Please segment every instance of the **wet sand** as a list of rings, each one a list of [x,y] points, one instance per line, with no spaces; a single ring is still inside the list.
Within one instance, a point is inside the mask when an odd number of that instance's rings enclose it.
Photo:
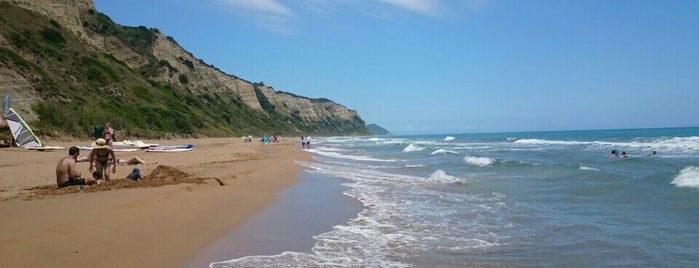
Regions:
[[[286,251],[309,252],[316,242],[313,236],[330,231],[333,226],[345,223],[356,216],[362,209],[362,205],[359,201],[343,194],[348,188],[342,185],[339,179],[326,177],[302,171],[300,182],[280,192],[276,201],[268,205],[259,213],[250,218],[248,222],[222,237],[215,243],[202,250],[187,267],[206,267],[214,261],[221,262],[246,256],[263,255],[275,255]]]

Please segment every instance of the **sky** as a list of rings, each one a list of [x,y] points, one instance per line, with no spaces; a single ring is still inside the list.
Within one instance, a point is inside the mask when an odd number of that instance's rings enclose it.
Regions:
[[[121,25],[157,28],[195,56],[227,73],[252,82],[262,82],[274,89],[312,98],[327,98],[358,112],[365,122],[378,124],[394,134],[446,134],[491,132],[645,128],[699,126],[699,1],[547,0],[198,0],[94,0],[97,9]]]

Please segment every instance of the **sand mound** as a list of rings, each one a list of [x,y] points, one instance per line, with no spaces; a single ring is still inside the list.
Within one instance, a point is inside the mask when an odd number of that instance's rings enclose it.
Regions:
[[[189,174],[174,167],[163,165],[159,165],[149,174],[144,176],[143,179],[136,181],[129,179],[115,179],[98,185],[96,184],[81,190],[79,186],[71,186],[57,189],[55,185],[47,185],[35,187],[27,189],[18,195],[17,198],[30,199],[38,199],[50,196],[83,192],[90,192],[114,190],[128,188],[153,187],[186,183],[202,184],[209,180],[214,180],[220,185],[224,185],[219,178],[211,178],[193,177]]]

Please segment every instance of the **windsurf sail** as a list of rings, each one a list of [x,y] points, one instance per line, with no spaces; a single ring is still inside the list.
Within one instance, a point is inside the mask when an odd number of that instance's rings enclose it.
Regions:
[[[6,119],[16,143],[20,147],[43,147],[43,145],[39,139],[33,132],[29,126],[19,115],[13,108],[9,108],[6,115]]]

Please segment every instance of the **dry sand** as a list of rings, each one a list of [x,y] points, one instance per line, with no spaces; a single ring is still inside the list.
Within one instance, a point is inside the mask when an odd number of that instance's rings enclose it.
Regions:
[[[16,148],[0,148],[0,267],[185,267],[195,254],[238,226],[244,224],[250,217],[275,200],[277,192],[296,183],[302,167],[294,161],[310,161],[310,155],[299,149],[294,138],[274,144],[246,143],[236,138],[152,141],[168,145],[191,143],[195,145],[194,150],[180,153],[116,152],[117,158],[127,159],[134,155],[158,164],[138,165],[145,178],[138,183],[124,178],[134,166],[118,166],[111,182],[93,186],[82,192],[78,186],[56,189],[55,166],[59,159],[67,155],[67,149],[47,152],[39,152]],[[89,141],[72,142],[48,142],[48,144],[69,147],[73,145],[89,145]],[[89,174],[87,163],[77,163],[83,175]],[[88,151],[81,151],[81,155],[87,155]]]

